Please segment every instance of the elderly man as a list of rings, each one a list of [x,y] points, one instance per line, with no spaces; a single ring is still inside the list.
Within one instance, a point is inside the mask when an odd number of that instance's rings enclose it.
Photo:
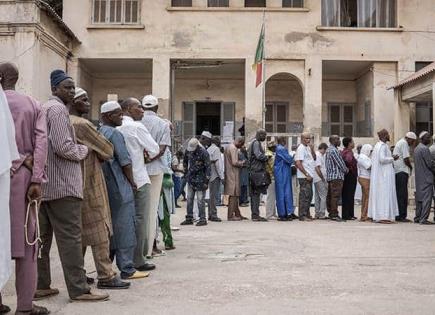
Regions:
[[[209,185],[209,209],[208,215],[209,221],[216,222],[220,222],[222,221],[218,216],[217,212],[216,203],[217,197],[219,193],[221,183],[224,179],[223,170],[221,166],[221,155],[220,148],[216,145],[216,141],[213,141],[211,133],[207,131],[203,131],[201,138],[203,139],[205,138],[208,144],[207,153],[208,151],[210,159],[211,165],[211,175]],[[203,141],[200,142],[203,143]]]
[[[106,161],[113,158],[113,146],[103,135],[99,133],[92,123],[88,120],[81,117],[89,114],[90,106],[88,95],[86,91],[80,88],[76,88],[74,99],[70,106],[70,120],[74,128],[75,134],[79,143],[87,146],[89,150],[88,156],[81,163],[84,179],[84,184],[82,214],[82,241],[83,253],[85,253],[87,245],[91,247],[98,278],[97,288],[102,289],[124,289],[130,287],[129,283],[121,281],[112,267],[112,262],[110,258],[110,237],[112,233],[112,229],[111,216],[105,179],[102,170],[101,161]]]
[[[132,161],[127,149],[124,137],[120,131],[115,128],[122,125],[123,112],[120,105],[115,101],[111,101],[104,103],[101,107],[101,120],[103,124],[99,131],[112,143],[114,150],[114,158],[103,163],[103,171],[106,180],[111,210],[113,230],[113,235],[111,241],[111,258],[116,257],[116,263],[118,268],[121,272],[121,279],[135,279],[147,277],[149,273],[139,271],[135,268],[133,260],[136,245],[135,222],[135,212],[134,193],[137,189],[133,176]]]
[[[297,176],[300,188],[299,195],[299,203],[298,208],[300,221],[311,221],[310,209],[311,203],[313,196],[313,178],[315,175],[315,164],[316,156],[314,148],[311,144],[311,134],[307,133],[303,133],[301,136],[301,143],[298,147],[294,158],[297,169]]]
[[[368,216],[376,222],[387,224],[392,223],[392,222],[398,214],[398,210],[393,162],[399,158],[397,155],[392,156],[391,151],[386,143],[391,140],[388,131],[383,129],[378,132],[379,141],[375,146],[372,153],[372,163],[370,188]]]
[[[234,142],[230,144],[226,147],[224,152],[225,170],[225,175],[224,194],[229,196],[228,207],[228,213],[227,217],[228,221],[239,221],[244,218],[241,214],[239,208],[240,184],[240,169],[245,166],[245,161],[239,160],[238,150],[243,147],[245,141],[243,137],[237,137]]]
[[[166,162],[163,156],[168,146],[171,147],[171,136],[170,127],[168,123],[157,115],[158,107],[158,102],[157,98],[151,95],[146,95],[142,101],[142,105],[145,111],[142,120],[143,125],[147,128],[156,143],[159,145],[160,151],[153,159],[147,159],[147,171],[151,182],[147,195],[145,208],[146,214],[146,221],[149,225],[147,231],[147,236],[145,244],[146,251],[144,254],[148,257],[152,257],[153,253],[154,238],[155,238],[157,226],[157,215],[163,179],[163,175],[167,167]]]
[[[127,149],[131,157],[133,176],[137,189],[134,193],[135,197],[135,216],[136,238],[137,243],[134,256],[134,260],[135,268],[140,271],[147,271],[155,269],[155,265],[146,262],[146,257],[148,250],[146,246],[151,240],[147,239],[149,229],[151,225],[149,221],[150,218],[146,216],[146,200],[149,195],[150,181],[146,166],[144,162],[144,158],[153,158],[159,154],[159,147],[145,126],[140,122],[144,116],[144,112],[139,101],[134,98],[127,98],[121,105],[123,112],[123,120],[122,125],[117,128],[124,137]]]
[[[338,203],[340,199],[342,192],[344,177],[348,170],[344,161],[337,148],[340,146],[340,139],[338,135],[332,135],[329,139],[330,145],[326,151],[325,157],[326,173],[326,179],[328,183],[327,204],[327,208],[330,219],[338,222],[342,221],[339,215],[338,208]]]
[[[399,157],[397,160],[393,162],[395,173],[395,179],[397,200],[399,209],[399,214],[396,218],[396,222],[411,222],[407,219],[408,195],[408,180],[410,175],[412,171],[412,165],[410,159],[410,149],[414,144],[417,138],[416,134],[412,132],[408,132],[405,137],[399,140],[394,147],[393,154]]]
[[[267,134],[264,129],[259,129],[254,140],[249,147],[249,151],[250,181],[251,209],[251,217],[252,221],[263,222],[267,222],[266,218],[260,216],[260,212],[259,208],[260,204],[260,196],[267,193],[268,186],[272,183],[266,167],[267,162],[270,157],[266,155],[261,143],[265,141]]]
[[[430,151],[428,147],[431,141],[431,136],[427,131],[423,131],[419,136],[420,142],[415,149],[414,153],[415,173],[416,195],[416,215],[413,222],[426,225],[433,224],[432,222],[428,221],[433,195],[433,188],[435,168]]]
[[[203,147],[196,138],[192,138],[188,143],[187,149],[187,153],[184,158],[183,165],[184,163],[184,169],[187,170],[186,177],[188,185],[187,216],[185,220],[180,225],[193,225],[193,213],[194,199],[196,194],[198,204],[199,216],[199,220],[195,226],[203,226],[207,225],[207,222],[205,214],[205,193],[207,189],[211,173],[210,160],[208,152]]]
[[[46,133],[45,120],[41,113],[40,106],[31,98],[15,92],[15,87],[18,77],[18,71],[16,67],[9,63],[0,64],[0,146],[2,150],[2,157],[0,163],[0,244],[1,251],[0,258],[0,291],[8,280],[11,273],[11,254],[15,258],[17,302],[17,314],[28,314],[32,311],[41,311],[41,314],[47,314],[49,310],[32,304],[32,298],[36,288],[36,261],[34,253],[37,249],[37,243],[33,247],[24,241],[24,230],[26,205],[26,197],[38,200],[41,196],[40,182],[42,179],[46,153]],[[29,231],[35,233],[36,225],[36,211],[31,211]],[[6,313],[10,311],[10,307],[3,305],[0,294],[0,313]],[[29,163],[33,157],[35,168]],[[2,85],[6,91],[4,93]]]
[[[81,210],[83,195],[83,181],[80,162],[88,156],[88,148],[84,145],[77,144],[73,127],[70,121],[66,104],[72,102],[75,95],[74,81],[61,70],[56,70],[51,73],[52,96],[48,102],[43,105],[43,110],[47,123],[48,147],[47,171],[48,182],[42,184],[42,202],[39,214],[39,218],[42,243],[41,258],[38,258],[38,289],[35,294],[35,299],[44,298],[58,294],[59,290],[50,288],[51,281],[50,262],[50,252],[54,231],[65,280],[70,298],[75,301],[100,301],[109,299],[107,294],[92,294],[86,280],[82,249],[81,228]]]

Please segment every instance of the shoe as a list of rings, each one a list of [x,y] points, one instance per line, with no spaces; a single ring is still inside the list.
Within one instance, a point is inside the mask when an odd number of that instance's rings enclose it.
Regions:
[[[241,207],[249,207],[249,203],[242,203],[238,206]]]
[[[152,255],[154,257],[166,256],[166,253],[164,251],[157,248],[153,248]]]
[[[175,226],[171,226],[171,231],[179,231],[180,229],[180,228]]]
[[[150,263],[145,263],[144,265],[134,268],[139,271],[148,271],[155,270],[156,268],[156,266],[154,264]]]
[[[9,306],[2,304],[0,306],[0,314],[5,314],[10,312],[11,310]]]
[[[357,220],[357,218],[353,216],[353,217],[350,218],[350,220]]]
[[[174,245],[168,246],[165,245],[165,250],[175,250],[176,248]]]
[[[97,284],[97,288],[100,289],[124,289],[128,289],[130,286],[130,284],[131,283],[122,281],[118,276],[115,276],[113,279],[109,280],[99,280]]]
[[[228,217],[228,221],[242,221],[242,218],[237,216],[233,216],[229,218]]]
[[[325,220],[329,219],[325,216],[319,216],[317,217],[316,218],[316,219],[321,220]]]
[[[307,221],[308,222],[313,221],[310,217],[306,216],[300,216],[299,219],[299,221]]]
[[[192,219],[186,219],[186,220],[180,223],[180,225],[193,225],[193,223],[194,223]]]
[[[294,219],[298,219],[299,218],[296,214],[292,213],[290,216]]]
[[[91,292],[88,293],[84,294],[83,294],[77,297],[71,299],[71,301],[76,302],[100,302],[109,300],[109,295],[104,293],[102,294],[95,294]]]
[[[175,208],[181,208],[181,206],[177,204],[176,203]]]
[[[87,284],[91,285],[95,283],[95,279],[90,277],[86,277],[86,280]]]
[[[15,314],[22,315],[43,315],[50,314],[50,312],[47,308],[33,304],[32,306],[32,310],[26,311],[16,311]]]
[[[290,220],[286,217],[280,217],[276,220],[278,221],[285,222]]]
[[[254,216],[250,219],[252,219],[252,221],[257,222],[265,222],[269,221],[265,218],[260,216]]]
[[[196,224],[196,226],[206,226],[207,225],[207,221],[205,220],[199,220]]]
[[[278,217],[276,215],[272,215],[267,217],[266,216],[267,220],[278,220]]]
[[[335,217],[330,217],[330,220],[338,222],[342,222],[343,220],[338,216],[333,216]]]
[[[40,300],[54,296],[59,294],[59,290],[57,288],[51,289],[53,288],[47,288],[49,289],[44,289],[36,290],[33,300],[35,301]]]
[[[124,280],[132,280],[144,278],[148,277],[150,274],[149,272],[135,271],[134,273],[130,274],[125,274],[121,273],[121,278]]]
[[[208,221],[217,222],[222,222],[222,220],[218,217],[212,217],[208,219],[210,220]]]
[[[286,217],[287,221],[293,221],[294,220],[291,215],[290,215]]]
[[[430,221],[426,220],[424,221],[419,223],[422,225],[434,225],[435,223],[434,223]]]

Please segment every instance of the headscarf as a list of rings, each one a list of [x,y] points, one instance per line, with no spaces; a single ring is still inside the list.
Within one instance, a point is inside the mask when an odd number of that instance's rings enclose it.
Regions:
[[[361,154],[367,156],[365,157],[370,157],[371,153],[373,149],[372,145],[368,144],[364,144],[361,149],[360,155]]]

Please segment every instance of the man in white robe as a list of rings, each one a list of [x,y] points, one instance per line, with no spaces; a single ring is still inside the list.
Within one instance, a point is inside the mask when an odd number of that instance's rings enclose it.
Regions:
[[[395,183],[395,172],[393,166],[393,161],[398,159],[398,155],[392,156],[391,152],[387,144],[390,139],[388,131],[383,129],[377,133],[380,141],[375,145],[372,155],[372,165],[368,214],[375,222],[384,223],[392,223],[392,222],[398,214],[398,208]]]
[[[0,159],[0,290],[4,287],[10,276],[12,271],[11,254],[11,243],[9,199],[10,195],[10,170],[13,160],[20,159],[15,140],[15,129],[14,124],[2,86],[0,85],[0,146],[2,149],[2,156]],[[2,305],[1,296],[0,294],[0,311],[10,309]]]

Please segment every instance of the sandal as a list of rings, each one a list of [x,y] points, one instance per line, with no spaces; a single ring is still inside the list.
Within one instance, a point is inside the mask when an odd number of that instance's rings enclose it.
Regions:
[[[33,304],[32,309],[33,310],[27,311],[16,311],[15,315],[43,315],[50,314],[50,312],[47,308]]]

